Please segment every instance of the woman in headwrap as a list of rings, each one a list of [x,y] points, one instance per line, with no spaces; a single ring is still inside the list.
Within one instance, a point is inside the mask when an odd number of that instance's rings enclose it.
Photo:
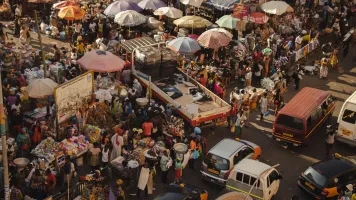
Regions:
[[[20,133],[17,136],[16,141],[18,148],[18,157],[25,157],[30,149],[31,145],[31,143],[30,136],[29,136],[27,128],[22,128]]]

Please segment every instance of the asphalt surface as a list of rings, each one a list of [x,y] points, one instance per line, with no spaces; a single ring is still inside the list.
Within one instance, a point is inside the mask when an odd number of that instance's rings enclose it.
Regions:
[[[271,130],[274,119],[274,115],[269,115],[263,123],[257,120],[258,109],[250,116],[251,127],[243,129],[243,134],[242,139],[248,140],[257,144],[262,148],[262,154],[259,160],[270,165],[281,164],[277,169],[283,176],[277,196],[273,199],[282,200],[288,200],[295,194],[302,200],[312,199],[299,189],[296,184],[298,177],[308,166],[325,158],[325,148],[324,144],[325,134],[325,130],[320,129],[311,136],[308,147],[290,148],[286,149],[277,142],[272,139]],[[320,80],[318,76],[305,75],[301,83],[301,88],[306,87],[313,87],[328,91],[337,98],[336,108],[331,119],[331,124],[336,124],[336,120],[343,102],[351,94],[356,90],[356,71],[354,59],[356,54],[356,47],[351,46],[347,58],[340,58],[341,69],[331,69],[327,79]],[[215,199],[224,189],[215,185],[202,180],[199,171],[201,162],[197,162],[195,171],[187,167],[183,172],[183,182],[197,186],[209,192],[209,199]],[[213,129],[203,129],[202,135],[206,137],[209,149],[223,138],[233,138],[228,128],[220,127]],[[336,142],[331,152],[336,152],[346,156],[356,155],[356,148],[352,148],[344,144]],[[53,40],[43,36],[45,51],[51,51],[51,45],[56,44],[61,47],[69,45],[57,40]],[[161,183],[159,173],[155,181],[156,184],[154,194],[148,197],[151,199],[162,191],[165,185]],[[293,85],[292,83],[284,97],[286,103],[298,92],[293,90]],[[311,62],[315,59],[320,58],[320,53],[316,52],[305,60],[307,64]],[[33,46],[38,47],[37,34],[31,33],[32,38],[31,43]],[[174,177],[174,173],[172,169],[169,174],[169,180],[173,181]],[[228,92],[235,87],[237,83],[230,83]],[[128,198],[132,200],[138,198]]]

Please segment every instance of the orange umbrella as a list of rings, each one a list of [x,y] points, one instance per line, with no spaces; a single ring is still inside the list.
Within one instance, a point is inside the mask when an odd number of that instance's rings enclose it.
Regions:
[[[68,6],[66,7],[61,8],[58,14],[58,18],[59,17],[66,20],[79,20],[85,17],[85,11],[82,9],[78,7],[74,6]]]
[[[79,4],[79,3],[71,1],[60,1],[60,2],[53,4],[52,8],[56,9],[60,9],[64,7],[71,6],[77,6],[78,8]]]

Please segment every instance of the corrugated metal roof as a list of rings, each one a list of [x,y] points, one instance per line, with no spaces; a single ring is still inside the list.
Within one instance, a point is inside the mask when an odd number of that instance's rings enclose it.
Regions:
[[[305,88],[304,88],[295,96],[283,107],[279,113],[280,114],[286,114],[290,116],[295,117],[302,119],[303,119],[311,115],[313,111],[315,111],[317,107],[321,105],[321,104],[330,94],[329,92],[313,88],[307,87]]]
[[[130,39],[132,40],[127,40],[121,43],[121,47],[128,51],[128,52],[132,52],[135,48],[155,44],[157,43],[153,38],[149,37],[139,37],[141,38]]]

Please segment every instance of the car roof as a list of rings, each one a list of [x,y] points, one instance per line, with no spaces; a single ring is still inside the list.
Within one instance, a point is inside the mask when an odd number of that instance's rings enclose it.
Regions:
[[[309,87],[305,87],[299,92],[279,111],[279,115],[282,114],[302,119],[309,117],[323,102],[330,94],[329,92]]]
[[[248,159],[244,159],[239,162],[239,163],[235,165],[234,170],[236,171],[240,171],[248,174],[253,175],[257,177],[261,175],[261,173],[270,168],[272,167],[264,163],[260,162],[256,160]]]
[[[312,165],[312,169],[313,168],[327,178],[331,178],[346,171],[353,170],[351,169],[356,169],[356,165],[350,162],[343,159],[337,158],[332,158],[334,159],[329,159],[321,161]]]
[[[218,143],[211,149],[210,149],[209,153],[222,157],[228,159],[232,156],[231,155],[244,146],[246,146],[246,144],[232,139],[229,139],[225,138]]]

